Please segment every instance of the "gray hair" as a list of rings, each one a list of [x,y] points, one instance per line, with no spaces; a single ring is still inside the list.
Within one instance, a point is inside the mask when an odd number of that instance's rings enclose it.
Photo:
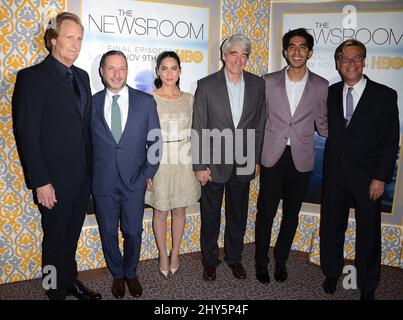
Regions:
[[[242,34],[235,34],[231,36],[224,40],[221,46],[221,56],[225,56],[228,52],[230,46],[234,44],[238,44],[247,51],[248,57],[250,56],[252,45],[249,39],[249,38]]]

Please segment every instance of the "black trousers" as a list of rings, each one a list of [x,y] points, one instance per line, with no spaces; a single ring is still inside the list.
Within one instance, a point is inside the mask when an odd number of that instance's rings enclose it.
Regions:
[[[217,242],[220,230],[222,199],[225,190],[225,224],[224,247],[225,255],[224,259],[228,265],[239,262],[241,262],[241,256],[244,246],[243,242],[246,229],[248,210],[250,181],[246,182],[240,181],[236,175],[234,170],[229,180],[225,183],[219,183],[209,182],[201,188],[201,199],[200,203],[201,209],[201,234],[200,241],[203,258],[203,265],[215,267],[221,262],[219,258],[219,248]]]
[[[357,283],[359,288],[363,291],[375,291],[379,283],[380,278],[381,260],[381,199],[374,201],[369,198],[369,185],[358,188],[353,188],[347,185],[343,180],[341,173],[336,181],[327,181],[324,186],[322,201],[320,227],[320,257],[321,267],[325,276],[330,277],[340,277],[344,266],[344,245],[345,233],[348,226],[349,210],[351,202],[355,205],[355,217],[356,223],[355,264],[357,271]]]
[[[75,260],[77,245],[88,207],[90,191],[90,180],[89,176],[82,180],[77,189],[71,190],[64,190],[60,188],[55,188],[57,202],[53,209],[48,209],[42,206],[39,206],[42,217],[43,240],[42,241],[42,269],[46,266],[55,266],[57,274],[57,288],[48,290],[47,294],[50,299],[64,299],[67,294],[67,288],[75,283],[77,276],[77,264]]]
[[[286,264],[298,224],[298,216],[309,182],[311,172],[299,172],[295,167],[291,153],[291,148],[287,146],[278,162],[272,168],[262,166],[260,177],[260,186],[257,205],[257,211],[255,229],[255,243],[256,247],[255,256],[256,266],[266,267],[270,261],[268,255],[271,237],[271,231],[274,218],[276,215],[280,199],[283,198],[283,203],[282,205],[283,213],[280,230],[274,250],[274,256],[275,262],[282,265]]]

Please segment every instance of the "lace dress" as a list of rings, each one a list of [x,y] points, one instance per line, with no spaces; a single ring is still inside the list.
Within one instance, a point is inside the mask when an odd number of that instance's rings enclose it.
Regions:
[[[166,99],[154,94],[153,95],[156,101],[163,139],[163,154],[159,168],[153,180],[153,191],[146,191],[145,203],[156,209],[163,211],[167,211],[174,208],[190,206],[197,203],[200,197],[200,186],[195,177],[192,168],[191,148],[190,133],[192,121],[193,103],[193,96],[189,93],[183,93],[183,95],[176,99]]]

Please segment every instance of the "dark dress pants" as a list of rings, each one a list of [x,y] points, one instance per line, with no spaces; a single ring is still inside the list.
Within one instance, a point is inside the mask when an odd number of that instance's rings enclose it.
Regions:
[[[250,181],[246,182],[240,181],[236,175],[234,170],[229,180],[225,183],[219,183],[209,182],[201,188],[201,200],[200,204],[201,210],[201,236],[200,240],[204,266],[216,267],[221,262],[219,258],[219,248],[217,242],[220,230],[222,199],[225,190],[225,224],[224,247],[225,255],[224,259],[228,265],[240,262],[244,244],[243,243],[246,227],[248,211],[249,193]]]
[[[323,200],[321,210],[320,233],[320,257],[321,267],[325,276],[337,278],[341,276],[344,265],[344,247],[345,233],[348,227],[349,209],[352,202],[355,206],[356,231],[355,258],[355,265],[357,269],[357,278],[358,287],[363,291],[374,292],[379,283],[380,277],[381,255],[381,199],[374,201],[369,199],[369,184],[359,188],[348,186],[343,179],[341,173],[336,181],[327,181],[324,186]]]
[[[55,186],[57,202],[53,209],[48,209],[42,206],[39,206],[42,217],[43,238],[42,243],[42,269],[46,266],[54,266],[57,273],[57,288],[48,289],[47,294],[50,299],[65,299],[68,287],[74,284],[77,278],[77,264],[75,260],[77,245],[88,207],[88,203],[90,194],[90,179],[88,175],[77,187],[66,190],[61,187]],[[42,276],[47,276],[47,273]]]
[[[136,271],[139,261],[142,241],[144,206],[144,200],[146,188],[146,183],[144,178],[144,184],[139,186],[138,190],[130,191],[125,187],[120,178],[119,178],[115,186],[114,190],[110,196],[101,196],[95,195],[96,214],[100,232],[104,255],[107,265],[113,277],[118,279],[127,278],[132,278],[136,275]],[[118,231],[119,226],[119,221],[123,238],[123,257],[119,247]]]
[[[271,238],[271,233],[273,222],[277,212],[280,199],[283,198],[282,209],[282,219],[279,233],[274,250],[274,256],[275,262],[281,265],[286,264],[298,224],[298,218],[302,203],[304,197],[308,186],[311,172],[299,172],[295,167],[291,153],[291,148],[287,146],[281,157],[273,167],[266,167],[262,166],[260,176],[260,186],[257,204],[257,211],[255,229],[255,258],[257,267],[264,267],[268,265],[269,261],[269,255],[268,255]]]

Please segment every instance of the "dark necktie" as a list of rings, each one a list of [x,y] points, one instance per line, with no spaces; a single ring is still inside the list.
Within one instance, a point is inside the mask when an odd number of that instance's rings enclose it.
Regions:
[[[79,105],[79,109],[82,115],[83,115],[81,103],[81,97],[79,88],[77,82],[73,73],[71,69],[69,68],[68,68],[65,73],[65,76],[67,81],[75,93]]]
[[[346,127],[347,127],[352,117],[354,111],[353,106],[353,98],[351,93],[353,89],[353,87],[348,87],[348,91],[346,97],[346,117],[345,115]]]

